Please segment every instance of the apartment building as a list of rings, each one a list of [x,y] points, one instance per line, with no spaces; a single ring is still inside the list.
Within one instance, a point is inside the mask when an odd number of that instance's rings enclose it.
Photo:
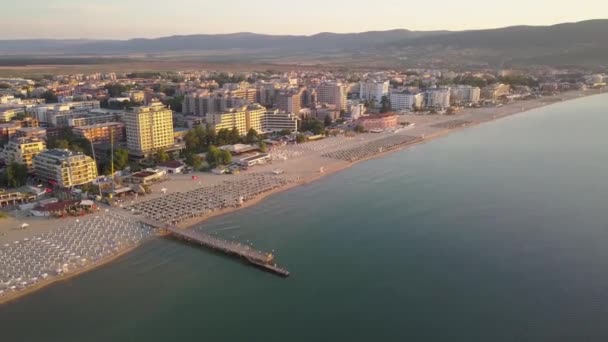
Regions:
[[[160,149],[164,148],[166,149],[174,146],[173,112],[161,103],[156,102],[148,106],[135,107],[132,111],[126,113],[123,117],[126,129],[126,134],[127,146],[130,153],[136,156],[147,157],[153,155]]]
[[[286,89],[278,92],[276,96],[276,108],[283,112],[288,113],[299,114],[302,107],[302,101],[306,88],[300,89]]]
[[[488,85],[481,90],[481,98],[488,100],[494,101],[498,99],[503,96],[509,95],[511,89],[510,85],[498,83],[496,84]]]
[[[450,107],[450,97],[451,93],[450,88],[439,88],[437,89],[430,89],[425,92],[425,107],[429,109],[441,110],[446,109]]]
[[[334,105],[337,111],[347,111],[347,86],[341,83],[330,82],[326,82],[319,85],[316,90],[316,99],[318,103]]]
[[[270,133],[271,132],[276,132],[284,130],[289,130],[293,132],[297,131],[299,117],[295,114],[289,113],[282,113],[277,109],[273,110],[269,110],[264,113],[262,124],[262,131]]]
[[[451,88],[450,100],[452,104],[459,105],[478,104],[481,98],[481,90],[479,87],[475,87],[467,85],[459,85]]]
[[[109,143],[113,140],[115,142],[124,140],[125,134],[124,135],[125,127],[124,123],[114,122],[108,122],[110,123],[105,123],[90,125],[75,127],[71,130],[75,135],[88,140],[94,144]]]
[[[207,122],[217,131],[224,129],[231,129],[236,128],[239,132],[240,135],[246,135],[248,131],[252,128],[259,132],[263,132],[263,120],[266,112],[266,108],[256,103],[250,105],[237,108],[233,108],[221,113],[209,114],[207,117]]]
[[[360,82],[360,88],[359,92],[360,96],[360,99],[368,101],[376,101],[378,104],[382,99],[382,97],[389,95],[389,91],[390,85],[389,81],[366,81],[364,82]]]
[[[22,108],[0,108],[0,122],[8,123],[9,122],[19,115],[25,114],[24,113],[24,109]]]
[[[90,157],[83,154],[67,150],[57,149],[52,149],[41,152],[33,158],[33,168],[35,175],[39,178],[57,186],[65,188],[87,184],[93,181],[97,176],[97,166],[94,160]]]
[[[246,106],[250,101],[245,97],[237,96],[233,91],[220,91],[218,92],[207,92],[185,95],[182,105],[182,113],[186,115],[190,115],[202,117],[205,117],[209,114],[221,113],[230,109],[231,108]]]
[[[24,137],[20,138],[12,138],[4,147],[4,151],[5,165],[14,162],[25,165],[30,173],[33,169],[33,158],[40,153],[46,150],[46,145],[43,140],[35,138],[27,138]]]
[[[399,111],[411,111],[422,108],[424,105],[424,93],[413,93],[406,90],[396,90],[391,92],[389,96],[391,104],[392,110]]]

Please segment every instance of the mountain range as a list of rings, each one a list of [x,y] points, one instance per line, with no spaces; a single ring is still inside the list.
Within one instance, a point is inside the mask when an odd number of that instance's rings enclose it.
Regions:
[[[321,33],[310,36],[280,35],[269,35],[249,33],[174,36],[150,39],[108,40],[0,40],[0,57],[30,56],[118,56],[141,55],[152,56],[207,55],[226,56],[238,54],[251,58],[258,57],[263,59],[294,58],[322,60],[330,57],[349,60],[369,60],[370,56],[374,58],[413,64],[423,62],[481,64],[516,64],[521,63],[575,65],[608,64],[608,18],[574,23],[567,23],[549,26],[516,26],[496,29],[461,31],[421,31],[397,30],[342,34],[332,33]]]

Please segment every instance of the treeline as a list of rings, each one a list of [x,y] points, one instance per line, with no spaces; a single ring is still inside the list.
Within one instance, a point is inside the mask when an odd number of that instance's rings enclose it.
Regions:
[[[221,129],[216,132],[213,128],[200,126],[197,126],[186,133],[184,140],[186,145],[186,153],[201,153],[206,152],[213,146],[219,146],[230,145],[240,143],[246,143],[251,144],[261,141],[267,137],[258,133],[255,129],[250,129],[245,136],[241,136],[236,128],[230,129]]]

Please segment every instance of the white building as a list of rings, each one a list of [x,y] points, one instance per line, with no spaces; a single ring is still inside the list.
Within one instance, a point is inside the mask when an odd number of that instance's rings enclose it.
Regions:
[[[376,81],[367,81],[365,82],[360,82],[360,99],[368,101],[375,101],[379,104],[383,96],[389,96],[389,89],[390,85],[389,81],[382,82]]]
[[[34,172],[38,178],[45,180],[64,188],[91,183],[97,176],[97,166],[95,161],[90,157],[80,153],[76,153],[68,150],[53,149],[41,152],[33,157],[33,166]]]
[[[394,91],[390,93],[390,100],[392,109],[396,111],[411,111],[422,108],[424,104],[424,93],[414,93],[407,91]]]
[[[429,109],[437,109],[441,110],[446,109],[450,107],[450,95],[451,93],[450,88],[440,88],[436,89],[430,89],[425,92],[425,107]]]
[[[366,114],[367,109],[363,103],[361,103],[357,100],[355,103],[354,101],[349,104],[350,110],[350,116],[353,120],[357,120],[358,119]]]
[[[460,85],[451,88],[450,92],[450,100],[452,104],[461,105],[475,104],[479,103],[481,96],[481,90],[479,87],[475,87],[467,85]]]
[[[262,132],[276,132],[284,130],[289,130],[293,132],[297,132],[298,119],[299,121],[297,114],[287,113],[282,113],[278,110],[269,110],[264,113],[262,121]]]

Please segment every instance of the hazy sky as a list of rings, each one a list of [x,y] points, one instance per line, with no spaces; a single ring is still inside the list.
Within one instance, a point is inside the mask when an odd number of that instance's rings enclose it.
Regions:
[[[179,34],[247,32],[275,34],[312,34],[320,32],[355,32],[401,28],[416,30],[432,30],[443,29],[454,30],[491,28],[522,24],[533,25],[543,25],[591,19],[608,18],[608,0],[581,0],[573,1],[551,0],[510,0],[502,1],[480,0],[433,0],[427,1],[387,0],[198,0],[22,0],[12,2],[2,10],[0,22],[0,39],[31,38],[112,38],[155,37]]]

